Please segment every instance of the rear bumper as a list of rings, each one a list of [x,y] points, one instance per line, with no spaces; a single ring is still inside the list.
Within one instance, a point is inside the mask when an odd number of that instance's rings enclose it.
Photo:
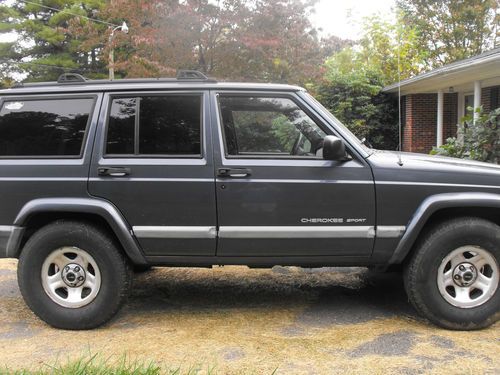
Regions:
[[[20,242],[24,229],[23,227],[15,226],[6,226],[0,225],[0,258],[13,258],[17,256]]]

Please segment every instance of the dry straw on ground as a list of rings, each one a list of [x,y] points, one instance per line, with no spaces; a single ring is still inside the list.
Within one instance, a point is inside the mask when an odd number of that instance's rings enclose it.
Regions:
[[[252,270],[242,267],[229,267],[210,269],[157,269],[137,277],[133,293],[126,308],[107,326],[89,332],[72,332],[53,329],[38,320],[26,307],[19,294],[15,279],[15,261],[3,259],[0,263],[0,364],[16,368],[50,363],[57,358],[77,359],[85,352],[99,353],[119,359],[125,354],[130,358],[145,361],[153,360],[164,369],[181,367],[181,373],[200,368],[203,375],[207,368],[213,368],[212,374],[310,374],[468,373],[500,373],[500,323],[482,332],[455,332],[438,329],[419,318],[408,304],[398,275],[373,275],[363,269],[349,269],[304,270],[297,268],[276,268],[272,270]]]

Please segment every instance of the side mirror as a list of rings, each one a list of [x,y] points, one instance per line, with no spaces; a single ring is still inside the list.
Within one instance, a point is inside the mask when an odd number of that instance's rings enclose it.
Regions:
[[[323,145],[323,159],[328,160],[333,160],[340,161],[346,159],[346,154],[345,145],[342,139],[332,135],[328,135],[324,138]]]

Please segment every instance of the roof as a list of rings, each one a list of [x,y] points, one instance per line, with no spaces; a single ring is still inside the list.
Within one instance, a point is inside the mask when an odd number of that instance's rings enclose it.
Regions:
[[[185,80],[174,78],[146,78],[144,79],[95,80],[46,82],[22,84],[16,87],[4,90],[0,90],[0,95],[11,95],[56,93],[78,93],[110,91],[124,91],[165,90],[199,90],[203,89],[232,90],[271,91],[300,91],[305,89],[297,86],[282,84],[256,83],[226,82],[220,82],[210,79],[189,79]]]
[[[500,47],[499,47],[467,59],[461,60],[402,81],[394,83],[388,86],[384,87],[382,91],[390,93],[397,93],[400,86],[402,94],[434,92],[440,89],[447,89],[451,87],[455,89],[469,87],[471,83],[477,80],[483,81],[483,86],[500,84]]]

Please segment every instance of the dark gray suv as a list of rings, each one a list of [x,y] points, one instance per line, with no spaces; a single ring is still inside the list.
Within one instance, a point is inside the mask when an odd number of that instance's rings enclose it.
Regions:
[[[289,265],[308,267],[335,266],[366,266],[380,269],[403,268],[406,289],[412,305],[432,322],[445,328],[466,330],[486,327],[498,320],[500,301],[499,283],[500,241],[500,167],[483,163],[403,153],[378,151],[366,147],[302,88],[287,85],[219,83],[196,72],[184,71],[175,79],[95,81],[76,75],[63,75],[58,82],[21,85],[0,93],[0,257],[19,258],[18,281],[24,300],[37,315],[52,326],[68,329],[89,329],[105,323],[118,311],[130,290],[132,269],[154,266],[182,266],[205,267],[234,264],[261,267]]]

